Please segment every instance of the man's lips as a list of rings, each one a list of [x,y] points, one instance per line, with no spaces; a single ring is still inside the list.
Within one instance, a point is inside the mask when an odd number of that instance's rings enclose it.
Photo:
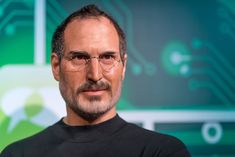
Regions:
[[[90,92],[103,91],[108,89],[106,88],[88,88],[90,89],[85,89],[81,91],[83,92]]]
[[[106,89],[90,89],[88,90],[83,90],[82,93],[84,93],[86,95],[93,96],[97,96],[102,95],[105,91],[106,93]]]

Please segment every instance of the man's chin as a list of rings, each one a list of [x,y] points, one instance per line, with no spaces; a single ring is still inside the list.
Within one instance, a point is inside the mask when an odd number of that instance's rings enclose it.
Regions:
[[[89,122],[91,122],[97,119],[106,113],[110,110],[108,106],[103,106],[108,104],[101,101],[101,97],[97,96],[91,96],[93,97],[89,97],[89,101],[87,97],[84,102],[82,100],[83,104],[80,103],[75,106],[76,105],[71,105],[70,107],[73,111],[75,113],[80,117]]]
[[[100,96],[87,96],[86,98],[89,103],[100,103],[102,101],[102,97]]]
[[[90,111],[80,109],[76,109],[75,113],[79,116],[85,120],[89,122],[92,122],[99,118],[103,115],[107,113],[111,108],[107,108],[105,109],[100,109],[88,110]]]

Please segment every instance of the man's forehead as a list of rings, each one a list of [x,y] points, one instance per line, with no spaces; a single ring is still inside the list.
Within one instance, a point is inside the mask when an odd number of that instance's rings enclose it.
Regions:
[[[87,25],[91,23],[104,24],[113,28],[116,30],[113,24],[110,20],[110,19],[107,18],[103,16],[90,16],[88,17],[76,17],[70,21],[67,25],[65,29],[65,31],[71,28],[71,27],[73,28],[75,26],[79,28],[80,28],[84,25]]]
[[[104,17],[99,17],[101,18],[92,18],[80,19],[76,19],[70,22],[66,28],[64,32],[63,37],[65,42],[65,44],[67,39],[72,40],[79,40],[81,41],[83,39],[88,40],[90,36],[90,39],[95,39],[96,36],[97,41],[102,40],[115,40],[118,42],[119,42],[119,38],[118,33],[116,29],[112,23],[111,24],[110,20]]]
[[[74,19],[67,27],[64,34],[64,39],[65,47],[66,51],[78,51],[97,52],[103,52],[107,51],[118,52],[119,54],[119,38],[116,30],[112,24],[110,23],[109,19],[102,17],[98,18]]]

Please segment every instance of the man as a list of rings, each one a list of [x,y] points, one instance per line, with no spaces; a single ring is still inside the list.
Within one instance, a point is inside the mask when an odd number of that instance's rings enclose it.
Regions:
[[[107,14],[100,10],[94,5],[88,5],[70,15],[55,31],[52,41],[52,47],[51,64],[54,77],[59,83],[60,92],[66,103],[67,115],[57,123],[49,127],[43,131],[33,136],[10,145],[2,152],[1,157],[167,157],[186,157],[190,156],[183,143],[173,137],[146,130],[126,122],[117,115],[115,106],[120,96],[122,83],[124,79],[127,61],[125,36],[122,30],[114,20]]]

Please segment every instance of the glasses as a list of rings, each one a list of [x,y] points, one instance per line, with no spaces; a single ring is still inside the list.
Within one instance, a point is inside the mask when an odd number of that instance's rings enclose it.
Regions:
[[[99,56],[97,57],[93,57],[89,56],[87,52],[70,52],[66,57],[63,53],[61,56],[66,60],[69,61],[67,65],[66,63],[66,70],[69,71],[80,71],[84,70],[91,61],[93,59],[97,59],[102,69],[107,72],[109,71],[119,63],[121,62],[120,58],[118,57],[117,56],[115,52],[105,52]]]

